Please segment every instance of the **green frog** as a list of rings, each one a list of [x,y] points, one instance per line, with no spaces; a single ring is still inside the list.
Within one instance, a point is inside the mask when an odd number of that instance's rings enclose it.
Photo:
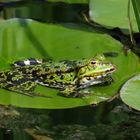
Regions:
[[[114,65],[111,63],[106,61],[105,57],[102,55],[97,55],[97,56],[90,59],[72,60],[64,60],[58,61],[46,60],[31,58],[26,60],[16,61],[16,62],[12,64],[12,68],[9,70],[0,72],[0,87],[8,90],[20,93],[27,95],[33,96],[35,95],[39,96],[42,95],[34,92],[34,91],[37,85],[40,85],[48,87],[55,88],[59,89],[61,95],[66,96],[80,97],[84,95],[80,90],[95,85],[109,84],[113,81],[111,75],[116,69]]]

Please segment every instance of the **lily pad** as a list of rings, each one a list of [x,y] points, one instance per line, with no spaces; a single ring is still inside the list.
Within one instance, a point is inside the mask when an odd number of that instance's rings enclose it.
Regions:
[[[123,102],[131,107],[140,111],[140,89],[139,91],[140,85],[140,74],[137,75],[128,80],[122,87],[120,91],[120,96]]]
[[[0,22],[0,69],[2,70],[7,69],[11,66],[8,65],[14,61],[23,59],[28,58],[50,58],[54,60],[65,60],[63,59],[72,60],[76,60],[84,58],[89,58],[93,57],[97,54],[101,54],[104,53],[108,55],[107,59],[113,63],[116,66],[117,70],[113,75],[114,82],[112,84],[105,86],[95,86],[91,89],[94,94],[90,96],[83,98],[69,98],[58,95],[58,90],[40,86],[36,87],[36,92],[50,96],[52,98],[34,97],[30,97],[9,91],[0,88],[0,104],[13,105],[20,107],[37,108],[46,108],[50,109],[65,108],[69,108],[88,105],[91,104],[96,104],[102,101],[104,101],[110,98],[116,94],[123,83],[134,74],[138,73],[140,69],[139,61],[136,55],[131,52],[129,52],[125,55],[122,44],[115,40],[111,37],[105,34],[101,34],[94,32],[83,31],[65,27],[60,25],[55,25],[42,23],[28,19],[11,19]],[[108,54],[113,54],[117,54],[115,57]]]
[[[128,7],[128,0],[104,0],[90,0],[90,15],[91,19],[103,25],[107,26],[111,28],[118,27],[122,29],[129,29],[128,14],[127,15]],[[133,27],[133,29],[136,33],[138,30],[137,23],[135,17],[135,15],[133,10],[132,3],[130,6],[131,23]]]

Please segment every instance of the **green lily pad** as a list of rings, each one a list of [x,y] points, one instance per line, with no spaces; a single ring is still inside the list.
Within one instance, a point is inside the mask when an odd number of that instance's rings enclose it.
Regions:
[[[131,107],[140,111],[140,89],[139,91],[140,85],[140,74],[137,75],[128,80],[122,87],[120,91],[120,96],[123,102]]]
[[[62,108],[69,108],[88,105],[91,104],[96,104],[102,101],[104,101],[110,98],[116,94],[123,83],[134,74],[138,73],[140,69],[139,62],[138,58],[132,52],[128,52],[127,55],[124,54],[122,45],[111,37],[105,34],[101,34],[94,32],[89,32],[67,28],[60,25],[56,25],[41,23],[28,19],[10,19],[8,20],[0,22],[0,68],[1,70],[10,68],[9,64],[16,60],[19,60],[27,58],[51,58],[55,61],[56,60],[65,60],[63,59],[71,60],[75,60],[85,58],[90,58],[98,54],[106,53],[107,54],[117,54],[117,57],[108,57],[107,59],[113,63],[116,66],[117,70],[113,75],[114,82],[110,85],[104,86],[96,86],[91,88],[94,94],[90,96],[83,98],[71,98],[63,97],[57,94],[59,91],[55,89],[51,89],[46,87],[38,86],[35,91],[49,96],[52,98],[34,97],[30,97],[9,91],[0,88],[0,104],[13,105],[20,107],[37,108],[47,108],[51,109]]]
[[[107,26],[111,28],[118,27],[122,29],[129,29],[128,14],[127,15],[128,7],[128,0],[117,0],[113,1],[107,0],[90,0],[90,15],[91,19],[92,19],[97,22],[103,25]],[[130,13],[131,17],[131,23],[133,27],[133,29],[136,33],[138,30],[137,23],[135,17],[135,16],[132,5],[131,3]]]

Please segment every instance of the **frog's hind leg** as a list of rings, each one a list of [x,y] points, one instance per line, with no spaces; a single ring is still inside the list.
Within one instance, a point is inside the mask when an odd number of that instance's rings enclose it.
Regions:
[[[30,96],[44,96],[42,95],[41,95],[37,93],[34,92],[35,88],[37,85],[37,84],[32,76],[33,75],[29,75],[23,74],[19,71],[15,71],[17,70],[13,71],[10,71],[0,72],[0,88],[1,88],[11,91],[19,93]]]
[[[31,81],[27,81],[26,83],[23,83],[19,85],[11,84],[13,83],[8,84],[7,88],[6,86],[5,88],[10,91],[16,92],[27,96],[34,97],[38,97],[36,96],[41,97],[45,97],[50,98],[50,96],[48,96],[38,93],[34,92],[35,89],[37,85],[36,83]]]
[[[16,61],[12,64],[11,65],[11,66],[18,67],[26,66],[35,65],[41,64],[45,62],[45,60],[43,59],[29,58],[30,59]]]

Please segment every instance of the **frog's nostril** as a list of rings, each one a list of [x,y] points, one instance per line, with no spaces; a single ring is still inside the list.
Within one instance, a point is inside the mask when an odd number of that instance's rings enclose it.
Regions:
[[[93,65],[96,64],[96,61],[91,61],[92,66]]]

